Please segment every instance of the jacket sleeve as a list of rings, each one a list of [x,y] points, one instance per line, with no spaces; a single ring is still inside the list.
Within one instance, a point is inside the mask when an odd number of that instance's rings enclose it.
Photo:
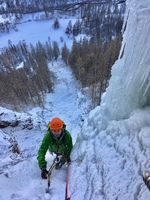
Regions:
[[[45,159],[45,156],[49,146],[51,142],[51,141],[50,137],[49,132],[47,132],[44,137],[42,141],[42,143],[38,151],[38,158],[37,156],[38,163],[40,170],[42,167],[46,167],[47,163]]]

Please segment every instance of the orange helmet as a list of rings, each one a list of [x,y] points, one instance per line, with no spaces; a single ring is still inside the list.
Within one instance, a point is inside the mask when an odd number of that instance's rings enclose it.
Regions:
[[[63,123],[61,119],[59,118],[53,118],[49,125],[51,130],[58,130],[63,128]]]

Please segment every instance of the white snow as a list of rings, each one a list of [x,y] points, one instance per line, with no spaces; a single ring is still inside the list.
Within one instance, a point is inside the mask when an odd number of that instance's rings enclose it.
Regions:
[[[16,127],[10,127],[0,130],[0,199],[5,200],[26,200],[31,199],[36,200],[43,199],[60,200],[64,199],[66,175],[66,169],[65,165],[60,171],[53,171],[51,178],[51,190],[50,194],[46,194],[47,181],[41,179],[40,174],[36,158],[38,149],[46,130],[46,124],[55,116],[61,117],[67,123],[67,129],[70,131],[73,138],[74,146],[71,156],[72,162],[70,166],[69,181],[69,195],[72,200],[80,199],[85,200],[146,200],[150,199],[150,193],[142,179],[142,175],[150,168],[150,67],[149,61],[150,55],[150,40],[149,36],[150,32],[150,4],[149,0],[138,1],[134,0],[127,0],[127,7],[124,25],[127,19],[127,26],[124,33],[122,47],[119,58],[112,68],[112,76],[105,94],[103,95],[101,105],[97,107],[87,115],[90,103],[90,100],[87,95],[82,93],[80,86],[76,81],[69,68],[59,61],[49,65],[55,74],[57,78],[53,94],[47,94],[45,98],[45,104],[44,108],[35,108],[26,113],[15,113],[1,107],[0,112],[6,113],[0,116],[1,120],[15,121],[16,119],[21,123]],[[39,22],[31,22],[24,24],[20,24],[18,35],[16,35],[17,32],[2,36],[3,40],[0,40],[0,47],[6,46],[6,41],[12,37],[13,42],[23,38],[34,42],[39,40],[44,43],[39,31],[32,39],[28,34],[29,31],[24,34],[25,28],[30,28],[30,34]],[[12,153],[10,145],[17,140],[21,155]],[[33,129],[27,129],[24,124],[30,117],[33,121]],[[48,167],[50,165],[54,157],[47,152]],[[64,34],[59,31],[60,36]],[[121,56],[124,48],[123,58]],[[55,33],[54,36],[51,40],[55,39]],[[84,124],[81,120],[84,119]]]
[[[34,46],[39,40],[41,43],[45,43],[50,37],[51,41],[57,41],[61,49],[64,43],[63,42],[62,43],[60,38],[62,37],[63,39],[67,44],[68,48],[70,48],[72,44],[73,41],[70,37],[69,39],[66,33],[65,35],[65,31],[70,20],[72,21],[72,25],[74,24],[76,19],[71,17],[69,18],[63,18],[59,20],[60,27],[58,30],[54,30],[53,26],[54,22],[55,19],[43,20],[41,19],[40,21],[40,16],[43,14],[41,13],[33,15],[25,15],[23,19],[21,20],[21,24],[17,24],[17,27],[18,31],[16,31],[12,29],[9,30],[11,31],[7,34],[1,33],[0,36],[1,37],[0,44],[0,48],[7,47],[8,45],[8,40],[11,40],[12,44],[18,44],[19,41],[22,41],[29,45],[31,42]],[[0,22],[3,22],[2,18],[0,18]]]
[[[43,137],[47,130],[46,125],[53,117],[59,117],[63,119],[67,125],[67,130],[69,130],[73,138],[73,142],[74,144],[82,124],[82,120],[87,114],[90,104],[90,100],[88,100],[88,96],[82,94],[80,86],[76,81],[69,67],[65,66],[61,61],[50,63],[51,72],[52,70],[57,77],[54,89],[54,93],[45,95],[45,101],[44,108],[35,107],[26,114],[14,112],[8,110],[4,108],[0,107],[0,113],[4,113],[0,117],[0,121],[7,121],[11,122],[20,121],[19,126],[15,127],[9,127],[1,130],[0,145],[1,146],[0,153],[0,158],[1,162],[0,167],[0,199],[13,199],[26,200],[30,198],[34,200],[39,199],[63,199],[65,195],[66,167],[65,165],[62,170],[53,172],[51,178],[50,196],[44,192],[47,187],[47,181],[41,179],[40,174],[41,173],[37,163],[37,153]],[[21,155],[13,154],[10,145],[14,146],[16,141],[18,145]],[[33,130],[30,130],[24,126],[31,118],[33,122]],[[48,169],[52,163],[52,162],[55,157],[47,153]]]

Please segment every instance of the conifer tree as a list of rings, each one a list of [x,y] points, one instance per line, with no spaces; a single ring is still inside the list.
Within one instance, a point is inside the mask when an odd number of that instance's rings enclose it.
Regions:
[[[67,66],[68,64],[69,51],[66,44],[67,43],[64,43],[64,47],[63,45],[61,56],[62,54],[62,59]]]
[[[60,52],[58,44],[55,40],[53,43],[53,51],[54,59],[57,60],[60,54]]]
[[[56,18],[53,25],[54,29],[56,29],[60,28],[60,25],[58,19]]]

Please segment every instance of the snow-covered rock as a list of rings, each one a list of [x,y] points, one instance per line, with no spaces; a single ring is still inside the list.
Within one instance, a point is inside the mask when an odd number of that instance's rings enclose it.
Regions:
[[[14,127],[19,126],[23,128],[21,129],[29,129],[29,130],[33,128],[33,120],[32,120],[30,115],[26,114],[22,114],[11,111],[7,109],[4,109],[0,108],[0,128],[5,128],[9,126]]]

